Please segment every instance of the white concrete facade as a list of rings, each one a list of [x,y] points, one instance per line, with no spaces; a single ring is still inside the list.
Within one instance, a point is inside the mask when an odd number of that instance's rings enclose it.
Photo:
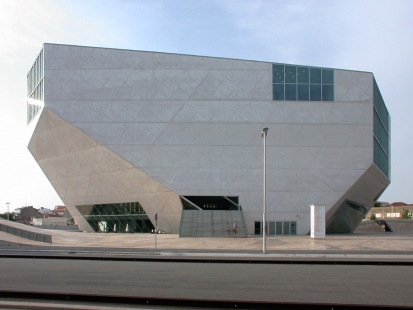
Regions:
[[[262,220],[263,174],[263,142],[260,135],[262,127],[268,127],[267,144],[267,221],[297,221],[297,234],[307,234],[310,229],[310,204],[325,204],[327,226],[342,203],[349,200],[370,208],[390,182],[374,163],[373,152],[373,73],[334,69],[334,101],[274,101],[272,97],[272,63],[149,52],[47,44],[43,46],[44,74],[42,85],[44,92],[42,107],[30,124],[33,132],[28,148],[82,230],[91,231],[91,227],[75,207],[79,205],[139,201],[151,220],[158,212],[160,230],[172,233],[178,233],[182,208],[179,196],[237,196],[242,206],[249,234],[254,234],[254,222]]]

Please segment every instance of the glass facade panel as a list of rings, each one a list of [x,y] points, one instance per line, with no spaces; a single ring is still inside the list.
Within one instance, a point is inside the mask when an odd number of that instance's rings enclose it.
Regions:
[[[124,232],[147,233],[151,232],[154,227],[139,202],[130,202],[128,203],[104,204],[77,206],[76,207],[94,230],[96,232]]]
[[[390,116],[387,109],[379,89],[375,80],[373,80],[373,98],[374,108],[373,112],[374,116],[374,121],[373,125],[374,129],[374,162],[379,169],[390,179]]]
[[[325,69],[293,66],[289,65],[285,65],[273,64],[273,100],[300,101],[334,101],[334,69]]]
[[[282,235],[283,233],[283,227],[282,222],[276,222],[276,235]]]
[[[254,227],[255,235],[261,235],[261,222],[255,222],[254,225],[255,225]]]
[[[296,101],[297,99],[297,92],[296,90],[297,84],[285,84],[285,100],[291,100]]]
[[[330,69],[322,69],[322,84],[326,84],[333,85],[334,83],[334,71]]]
[[[310,68],[310,83],[313,84],[321,84],[321,69],[315,68]]]
[[[273,222],[275,221],[268,221],[266,227],[266,231],[267,235],[296,235],[297,233],[297,222],[281,221]],[[257,221],[255,222],[254,223],[254,227],[255,235],[262,235],[263,231],[262,230],[262,223],[261,221]]]
[[[39,111],[40,111],[41,107],[37,105],[27,103],[27,124],[34,118]]]
[[[290,233],[290,222],[283,222],[283,235],[289,235]]]
[[[379,169],[388,177],[389,177],[389,158],[384,151],[380,145],[376,138],[374,138],[374,162]]]
[[[309,84],[299,84],[297,85],[298,95],[298,101],[309,101]]]
[[[273,64],[273,83],[284,83],[284,65],[279,65]]]
[[[389,152],[389,142],[388,135],[378,115],[376,110],[374,110],[374,135],[385,152],[387,155]]]
[[[322,85],[322,101],[334,101],[334,86],[332,85]]]
[[[297,67],[297,82],[299,83],[303,83],[308,84],[309,82],[309,68],[307,67]]]
[[[284,100],[284,84],[273,84],[273,100]]]
[[[43,62],[43,49],[39,54],[27,75],[27,98],[36,99],[34,100],[43,101],[44,99],[44,93],[43,88],[44,90],[43,79],[44,75]],[[32,120],[40,109],[39,105],[32,104],[27,102],[27,125]]]
[[[310,101],[321,101],[321,85],[311,85],[310,83]]]
[[[297,223],[295,222],[290,222],[290,235],[296,235],[297,233]]]
[[[269,222],[269,235],[275,235],[275,222]]]
[[[374,102],[374,106],[387,132],[389,132],[389,113],[386,107],[385,103],[383,99],[380,91],[375,80],[373,82],[374,89],[373,90]]]
[[[285,69],[285,83],[295,83],[297,82],[296,75],[297,77],[296,70],[296,66],[287,66],[286,64]]]

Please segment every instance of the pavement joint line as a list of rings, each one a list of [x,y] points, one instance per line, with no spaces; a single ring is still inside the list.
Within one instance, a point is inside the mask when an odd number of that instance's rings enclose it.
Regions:
[[[103,309],[98,307],[94,309],[93,304],[99,299],[99,304],[108,303],[112,304],[112,309],[116,309],[119,307],[132,305],[141,309],[170,309],[180,308],[203,309],[207,308],[212,309],[224,309],[237,308],[238,305],[240,309],[272,309],[276,308],[289,309],[332,309],[336,308],[341,309],[377,308],[377,303],[369,304],[365,303],[359,304],[354,304],[346,302],[339,303],[325,302],[316,302],[286,301],[270,300],[220,299],[184,298],[134,296],[116,295],[85,294],[73,293],[64,293],[54,292],[50,293],[35,291],[22,291],[4,290],[0,292],[0,298],[22,299],[33,300],[42,302],[49,301],[48,304],[60,302],[69,300],[76,303],[80,302],[86,306],[82,308],[65,308],[68,309],[82,309],[80,310]],[[409,308],[405,306],[380,304],[380,308],[401,309]],[[93,307],[88,308],[87,303]],[[60,308],[48,308],[55,310]],[[34,307],[28,309],[39,309]]]
[[[7,307],[6,309],[51,309],[53,310],[58,309],[64,310],[68,309],[81,310],[115,310],[113,309],[120,310],[127,310],[138,309],[135,307],[120,306],[108,305],[98,305],[83,303],[80,302],[76,304],[69,304],[61,302],[54,302],[48,303],[40,300],[32,301],[34,300],[28,301],[0,301],[0,309]]]
[[[209,256],[220,257],[249,257],[254,258],[277,257],[316,257],[349,258],[357,257],[364,258],[413,258],[413,254],[409,253],[404,254],[400,253],[380,253],[376,254],[374,253],[370,254],[362,253],[359,254],[355,253],[284,253],[269,253],[265,254],[259,253],[246,253],[241,252],[237,253],[209,252],[188,252],[166,251],[153,252],[139,251],[134,252],[106,251],[82,251],[78,250],[74,251],[60,250],[18,250],[17,252],[22,252],[30,254],[41,253],[76,255],[95,254],[99,254],[105,257],[108,256],[133,255],[138,256],[151,256],[158,255],[162,256],[193,257],[205,257]],[[10,252],[10,249],[0,249],[0,252]]]
[[[120,251],[90,250],[77,250],[55,249],[51,250],[39,249],[35,249],[31,250],[25,249],[0,248],[0,252],[6,252],[25,253],[29,255],[36,254],[44,254],[79,255],[98,254],[103,257],[112,256],[119,256],[123,255],[130,256],[155,256],[196,257],[223,257],[268,258],[272,257],[277,258],[284,257],[288,258],[295,257],[313,257],[346,258],[398,258],[413,259],[413,255],[411,252],[407,252],[371,253],[330,253],[326,252],[316,253],[269,253],[265,254],[259,253],[237,252],[200,252],[166,251],[160,251],[156,252],[152,251]]]
[[[309,264],[316,259],[339,259],[343,262],[347,260],[351,261],[359,259],[359,262],[376,261],[376,262],[380,260],[401,259],[406,263],[413,262],[413,255],[372,255],[332,254],[328,255],[324,254],[247,254],[236,254],[230,253],[226,255],[211,253],[170,253],[166,252],[162,253],[151,253],[150,255],[139,253],[126,254],[117,252],[118,253],[105,253],[104,255],[94,256],[86,256],[93,253],[76,253],[80,255],[69,256],[65,253],[58,255],[47,255],[47,258],[52,259],[57,259],[61,258],[70,259],[100,259],[104,260],[113,259],[119,259],[138,260],[151,257],[156,260],[155,256],[158,256],[161,260],[176,259],[192,260],[196,261],[199,260],[224,261],[234,259],[238,261],[256,260],[260,261],[265,260],[269,262],[284,258],[285,259],[308,259]],[[24,258],[34,258],[41,257],[46,258],[40,252],[38,255],[31,253],[33,254],[2,254],[3,258],[11,257]]]

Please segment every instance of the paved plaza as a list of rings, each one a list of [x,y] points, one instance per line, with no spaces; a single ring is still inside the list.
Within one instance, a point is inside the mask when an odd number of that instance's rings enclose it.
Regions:
[[[395,233],[380,233],[360,233],[327,235],[325,239],[312,239],[308,236],[275,236],[267,237],[267,250],[275,252],[336,253],[391,254],[413,254],[413,232]],[[49,247],[91,248],[130,249],[153,251],[155,244],[155,234],[96,233],[74,232],[39,229],[15,223],[9,221],[10,225],[52,235],[53,244],[34,241],[15,236],[4,232],[0,232],[0,240],[26,245]],[[249,236],[245,238],[181,238],[174,234],[157,234],[157,248],[159,252],[165,251],[182,252],[218,252],[222,253],[245,252],[257,253],[262,251],[262,236]]]

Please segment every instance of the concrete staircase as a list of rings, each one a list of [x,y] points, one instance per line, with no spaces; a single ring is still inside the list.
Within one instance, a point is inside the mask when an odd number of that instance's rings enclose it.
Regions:
[[[243,238],[247,237],[247,231],[244,216],[242,211],[206,210],[183,210],[181,218],[179,237],[201,237],[220,238]],[[237,223],[237,234],[233,234],[232,226],[235,220]]]

